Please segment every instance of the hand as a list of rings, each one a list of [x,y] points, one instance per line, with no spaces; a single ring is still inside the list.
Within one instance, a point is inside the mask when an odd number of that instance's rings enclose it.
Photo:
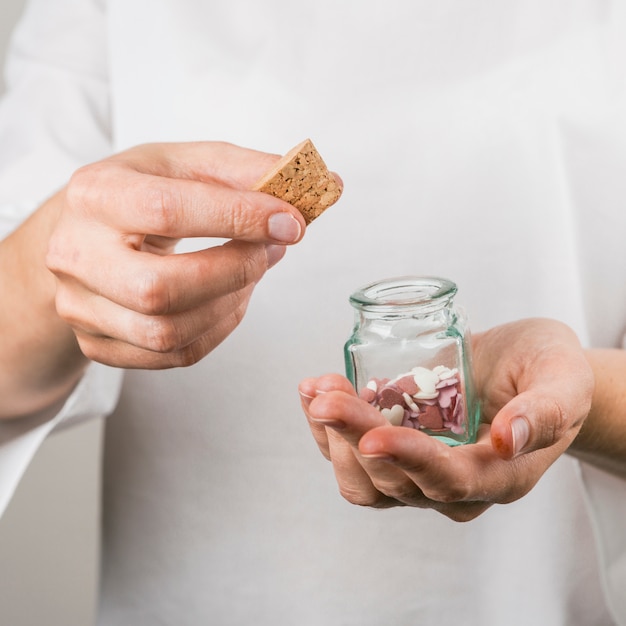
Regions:
[[[299,212],[289,204],[266,194],[249,191],[253,184],[279,157],[220,143],[145,144],[79,170],[57,199],[59,217],[49,242],[46,264],[57,278],[56,307],[59,316],[72,327],[84,356],[117,367],[154,369],[188,365],[197,362],[222,341],[242,319],[253,288],[267,269],[283,256],[286,244],[296,243],[304,235],[305,223]],[[214,237],[230,239],[226,244],[191,253],[174,254],[175,244],[183,237]]]
[[[434,509],[454,520],[465,521],[475,518],[495,503],[509,503],[528,493],[554,461],[565,452],[575,437],[590,409],[593,387],[593,375],[576,337],[569,328],[555,321],[535,319],[507,324],[475,336],[473,341],[474,367],[477,390],[482,402],[483,420],[476,443],[452,448],[419,431],[390,425],[379,411],[357,397],[349,381],[341,375],[330,375],[303,380],[299,387],[304,411],[321,452],[332,462],[341,494],[352,503],[380,508],[405,505]]]

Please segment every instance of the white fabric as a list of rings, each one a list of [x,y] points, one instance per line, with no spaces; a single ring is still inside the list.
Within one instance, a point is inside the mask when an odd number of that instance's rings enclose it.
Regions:
[[[88,368],[86,373],[71,395],[60,407],[18,420],[12,420],[0,423],[0,475],[2,479],[0,486],[0,513],[5,510],[25,470],[43,441],[56,428],[66,428],[77,422],[108,415],[115,406],[122,380],[122,372],[93,363]]]
[[[330,468],[316,450],[299,409],[296,386],[301,377],[343,369],[341,348],[353,322],[347,294],[372,279],[411,273],[444,275],[456,281],[475,330],[521,317],[544,315],[568,322],[588,345],[617,346],[626,327],[625,211],[626,183],[625,10],[621,3],[592,0],[349,2],[150,0],[32,0],[17,41],[18,60],[10,77],[15,90],[0,113],[0,207],[8,223],[35,203],[28,186],[46,173],[42,188],[61,184],[73,163],[96,158],[108,149],[118,150],[144,141],[218,139],[281,153],[309,135],[345,183],[344,196],[258,285],[244,322],[217,350],[193,368],[160,372],[128,371],[116,411],[108,420],[104,475],[104,561],[100,626],[163,624],[431,625],[589,625],[626,624],[623,602],[616,598],[625,587],[623,524],[617,516],[626,499],[626,483],[584,468],[564,456],[527,497],[460,526],[431,512],[408,509],[372,512],[341,501]]]
[[[610,607],[619,623],[623,623],[626,612],[626,534],[625,530],[626,518],[626,499],[620,497],[623,491],[623,481],[616,477],[608,476],[598,469],[588,465],[582,465],[582,475],[590,508],[593,513],[592,518],[598,540],[598,551],[601,562],[601,570],[603,581],[607,588]]]

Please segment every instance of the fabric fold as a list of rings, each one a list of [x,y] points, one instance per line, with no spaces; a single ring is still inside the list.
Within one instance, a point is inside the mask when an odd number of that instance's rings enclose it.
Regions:
[[[124,372],[92,362],[77,386],[61,407],[52,407],[35,415],[25,418],[0,422],[0,492],[0,518],[7,507],[21,479],[40,446],[51,432],[90,419],[104,417],[113,411],[118,399]]]

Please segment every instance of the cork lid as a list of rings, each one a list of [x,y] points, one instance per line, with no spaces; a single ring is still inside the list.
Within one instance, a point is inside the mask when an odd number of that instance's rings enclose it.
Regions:
[[[288,152],[253,186],[253,190],[270,194],[290,203],[300,211],[308,225],[339,199],[343,189],[338,181],[329,170],[310,139],[306,139]]]

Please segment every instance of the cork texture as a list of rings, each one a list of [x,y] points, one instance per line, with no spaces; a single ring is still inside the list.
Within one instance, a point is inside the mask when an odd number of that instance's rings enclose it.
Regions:
[[[270,194],[288,202],[299,210],[308,225],[339,199],[343,189],[329,170],[310,139],[307,139],[287,152],[253,187],[253,190]]]

